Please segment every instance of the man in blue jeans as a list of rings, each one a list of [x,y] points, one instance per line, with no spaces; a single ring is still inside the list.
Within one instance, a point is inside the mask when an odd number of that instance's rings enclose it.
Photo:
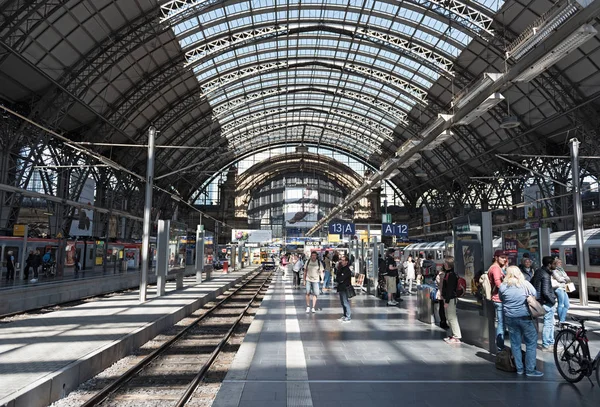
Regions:
[[[494,254],[494,261],[488,270],[487,275],[489,279],[492,291],[491,290],[492,297],[491,299],[494,305],[496,312],[497,325],[496,328],[496,344],[498,351],[504,350],[504,320],[503,305],[498,292],[504,278],[504,270],[508,258],[507,253],[501,250],[497,250]]]
[[[556,307],[556,296],[552,286],[551,280],[552,274],[556,266],[555,258],[551,256],[546,256],[542,258],[542,267],[535,271],[534,275],[531,282],[536,290],[538,301],[542,304],[545,311],[542,336],[542,351],[552,352],[554,344],[554,314]]]

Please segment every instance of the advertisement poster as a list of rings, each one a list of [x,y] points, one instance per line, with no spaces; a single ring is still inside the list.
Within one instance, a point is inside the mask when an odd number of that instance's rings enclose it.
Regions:
[[[521,264],[522,258],[526,253],[532,261],[532,266],[535,270],[541,266],[540,249],[540,234],[539,229],[531,229],[527,230],[503,231],[502,238],[504,250],[508,252],[509,256],[510,265],[517,265]]]
[[[87,209],[77,208],[76,207],[69,234],[72,236],[92,236],[92,231],[93,219],[94,213],[92,209]],[[82,190],[79,198],[79,202],[91,206],[94,202],[96,182],[92,179],[87,179]]]
[[[239,242],[262,243],[270,243],[272,239],[272,230],[260,230],[238,229],[232,229],[232,242]]]
[[[285,202],[284,207],[285,227],[305,228],[309,228],[315,225],[318,219],[318,191],[306,188],[286,188],[284,198]]]
[[[454,225],[454,258],[455,264],[454,268],[457,274],[464,277],[467,283],[467,290],[470,291],[474,285],[474,278],[477,272],[484,269],[483,258],[483,246],[481,240],[481,225],[477,224],[472,221],[468,221],[468,223]]]

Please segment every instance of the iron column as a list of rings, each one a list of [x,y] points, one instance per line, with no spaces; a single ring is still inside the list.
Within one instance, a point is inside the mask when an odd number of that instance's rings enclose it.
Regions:
[[[576,243],[577,251],[576,255],[579,280],[579,292],[580,304],[584,306],[588,306],[587,277],[585,273],[584,260],[583,224],[582,206],[580,186],[579,167],[579,142],[575,137],[569,141],[571,154],[572,164],[573,203],[574,221],[574,225],[576,237]]]
[[[156,128],[152,126],[148,130],[148,147],[147,170],[144,211],[143,230],[143,235],[141,252],[142,258],[142,265],[140,287],[140,294],[139,298],[140,302],[145,302],[147,293],[148,272],[149,266],[149,256],[150,220],[152,204],[152,195],[154,168],[154,144],[156,132]]]

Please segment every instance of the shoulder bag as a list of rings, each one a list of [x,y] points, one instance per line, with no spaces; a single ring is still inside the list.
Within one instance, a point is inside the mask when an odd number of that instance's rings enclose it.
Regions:
[[[348,298],[348,299],[352,298],[356,296],[356,293],[354,287],[352,285],[348,285],[350,286],[347,286],[346,290]]]
[[[525,290],[527,295],[526,301],[530,314],[533,318],[544,316],[546,312],[543,307],[541,303],[539,302],[535,296],[531,295],[530,291],[525,286]]]

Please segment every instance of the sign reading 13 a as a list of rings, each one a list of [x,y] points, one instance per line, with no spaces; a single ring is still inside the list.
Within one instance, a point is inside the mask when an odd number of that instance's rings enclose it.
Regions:
[[[385,236],[408,237],[408,224],[400,224],[382,223],[382,235]]]
[[[355,233],[355,224],[351,223],[343,222],[333,222],[329,224],[329,234],[335,234],[354,235]]]

